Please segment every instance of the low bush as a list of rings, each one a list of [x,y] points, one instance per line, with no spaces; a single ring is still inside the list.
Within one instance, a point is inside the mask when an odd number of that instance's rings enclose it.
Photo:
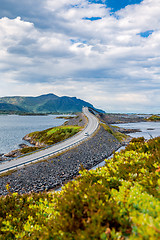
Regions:
[[[112,159],[106,160],[106,164],[104,167],[89,171],[85,170],[80,171],[80,176],[73,181],[69,182],[63,187],[61,192],[43,193],[35,194],[19,195],[16,193],[10,194],[9,185],[7,187],[9,194],[0,198],[0,239],[17,239],[70,240],[105,240],[110,239],[151,240],[160,239],[160,143],[160,137],[145,142],[142,138],[132,140],[125,150],[115,154]]]

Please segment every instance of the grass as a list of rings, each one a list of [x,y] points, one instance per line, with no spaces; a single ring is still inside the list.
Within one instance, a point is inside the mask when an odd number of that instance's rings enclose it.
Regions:
[[[38,142],[43,145],[52,145],[59,142],[64,140],[72,136],[77,133],[81,130],[81,127],[75,126],[59,126],[61,127],[56,127],[48,129],[42,131],[38,131],[30,133],[29,136],[30,137],[35,141],[33,142]],[[25,147],[19,150],[21,154],[26,154],[31,153],[37,150],[39,150],[43,148],[42,146],[40,147],[41,146],[35,147],[37,146],[33,146],[29,147]]]
[[[115,128],[115,129],[112,127],[111,127],[108,125],[104,123],[101,123],[101,125],[104,129],[115,137],[118,141],[122,142],[123,140],[128,138],[128,136],[124,134],[119,132],[119,131],[116,130],[119,128]]]
[[[0,239],[3,240],[17,239],[34,240],[38,239],[42,240],[108,240],[144,240],[156,240],[160,239],[160,141],[160,137],[145,142],[144,138],[133,139],[126,149],[120,152],[115,154],[113,158],[106,161],[106,166],[90,171],[82,170],[76,180],[68,183],[63,187],[61,192],[49,193],[45,192],[20,195],[16,193],[11,193],[9,184],[7,184],[8,195],[0,198]]]
[[[33,132],[29,134],[29,138],[30,136],[35,142],[39,142],[39,143],[47,145],[51,145],[64,140],[72,136],[77,133],[81,130],[81,127],[75,126],[62,126],[58,127],[50,128],[46,130]]]

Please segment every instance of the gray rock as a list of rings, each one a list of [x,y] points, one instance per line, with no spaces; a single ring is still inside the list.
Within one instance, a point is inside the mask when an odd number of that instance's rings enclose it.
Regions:
[[[11,192],[28,193],[32,191],[36,192],[58,188],[62,185],[67,181],[72,179],[79,174],[79,171],[82,165],[85,169],[90,169],[99,163],[112,154],[113,151],[118,149],[121,145],[115,137],[109,133],[102,128],[101,127],[97,134],[85,142],[80,145],[61,155],[48,160],[49,161],[39,162],[35,164],[27,166],[18,170],[10,175],[6,176],[0,178],[0,184],[1,188],[0,195],[6,195],[7,193],[5,185],[10,181]]]

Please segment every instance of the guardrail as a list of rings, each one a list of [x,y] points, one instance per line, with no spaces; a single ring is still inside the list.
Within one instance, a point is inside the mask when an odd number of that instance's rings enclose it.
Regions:
[[[24,154],[19,157],[11,158],[6,161],[11,161],[16,159],[24,157],[35,153],[38,152],[45,150],[52,147],[64,142],[64,141],[68,140],[68,139],[64,139],[66,140],[63,140],[57,143],[47,146],[37,150],[33,151],[34,152]],[[81,134],[81,131],[79,132],[73,136],[69,138],[70,139],[73,138],[74,138],[80,134]],[[87,128],[88,124],[88,121],[86,125],[83,129],[84,132],[86,128]]]
[[[18,164],[4,169],[0,170],[0,173],[5,172],[5,171],[13,169],[21,166],[25,166],[25,165],[30,163],[35,162],[41,159],[46,159],[44,158],[57,154],[55,153],[60,153],[60,152],[68,149],[74,146],[74,145],[78,145],[79,143],[84,141],[86,138],[86,137],[77,142],[63,148],[59,150],[57,150],[53,152],[42,156],[37,158],[35,158],[31,160],[21,163]]]
[[[66,150],[76,145],[78,145],[86,139],[90,138],[94,133],[97,129],[99,125],[99,123],[98,123],[94,132],[89,136],[87,136],[77,142],[74,143],[55,151],[50,153],[37,158],[32,159],[22,163],[17,164],[13,166],[8,167],[4,169],[0,170],[0,173],[6,172],[6,171],[14,169],[19,167],[24,166],[30,163],[38,161],[42,159],[46,160],[45,159],[45,158],[56,154],[64,151],[65,150]],[[47,147],[43,149],[40,150],[42,150],[52,147],[50,146],[48,147]],[[88,124],[87,125],[83,130],[83,131],[87,128]],[[76,136],[81,133],[81,132],[75,135]],[[24,154],[26,155],[22,155],[25,156],[30,154]],[[57,144],[59,144],[58,142]],[[10,161],[12,161],[11,159]],[[54,145],[55,147],[55,144]]]
[[[43,147],[30,153],[27,153],[22,155],[18,157],[12,158],[11,158],[7,161],[12,161],[12,160],[24,157],[38,152],[48,149],[59,144],[64,142],[69,139],[74,138],[78,135],[81,134],[81,131],[71,137],[56,143],[45,147]],[[84,131],[87,126],[82,130]]]

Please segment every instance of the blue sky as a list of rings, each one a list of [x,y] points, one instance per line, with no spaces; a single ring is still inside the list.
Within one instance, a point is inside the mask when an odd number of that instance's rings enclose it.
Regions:
[[[10,0],[0,0],[0,79],[0,96],[11,96],[16,95],[35,96],[51,92],[60,96],[75,96],[90,102],[97,108],[101,108],[108,112],[130,112],[159,113],[160,98],[160,0],[125,0],[121,1],[113,0],[48,0],[30,0],[26,1]]]

